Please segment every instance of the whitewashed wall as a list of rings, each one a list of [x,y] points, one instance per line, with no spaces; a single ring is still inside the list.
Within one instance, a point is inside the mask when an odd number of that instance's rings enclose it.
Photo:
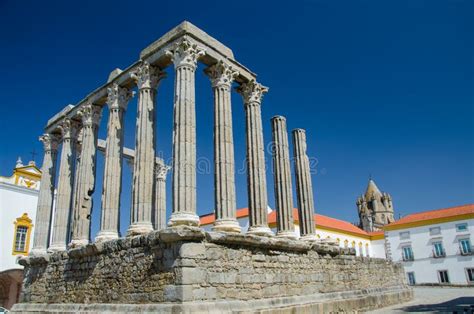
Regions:
[[[474,256],[461,256],[459,253],[459,246],[458,242],[460,238],[469,237],[472,246],[473,245],[474,223],[474,219],[469,219],[411,228],[388,231],[386,231],[387,238],[390,248],[391,258],[395,261],[400,261],[404,264],[405,272],[415,272],[415,279],[417,284],[430,283],[439,283],[438,274],[438,270],[448,270],[448,274],[451,284],[467,285],[466,267],[474,268]],[[432,258],[433,242],[441,240],[446,253],[446,258]],[[402,247],[406,245],[411,245],[414,256],[414,261],[410,262],[402,262]],[[460,223],[468,223],[468,231],[464,232],[457,232],[455,226]],[[441,234],[437,235],[430,235],[429,229],[437,226],[441,227]],[[410,231],[410,239],[400,239],[400,233]]]
[[[36,214],[37,199],[39,191],[23,187],[8,183],[0,182],[0,266],[0,271],[11,269],[20,269],[23,267],[16,263],[17,257],[21,255],[12,255],[15,227],[14,222],[26,212],[31,220],[32,218],[33,228],[31,232],[29,245],[29,249],[31,249],[33,242]]]

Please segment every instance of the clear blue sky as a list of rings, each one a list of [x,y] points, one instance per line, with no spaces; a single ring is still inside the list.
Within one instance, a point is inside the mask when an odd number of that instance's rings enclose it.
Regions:
[[[18,155],[28,162],[32,150],[43,151],[38,139],[47,120],[67,104],[78,102],[88,93],[105,82],[110,71],[117,67],[124,68],[137,59],[141,50],[183,20],[188,20],[231,48],[239,61],[258,74],[260,82],[271,88],[262,106],[265,142],[271,141],[270,118],[277,114],[286,116],[289,128],[307,128],[309,155],[318,159],[317,173],[313,177],[317,212],[350,221],[356,221],[355,199],[365,188],[370,173],[381,189],[392,194],[396,212],[402,214],[474,202],[474,166],[473,1],[291,1],[280,7],[273,2],[249,1],[163,1],[22,1],[0,0],[0,122],[0,174],[9,175]],[[197,72],[197,124],[198,158],[212,160],[212,97],[210,85],[200,66]],[[160,87],[158,94],[157,141],[161,156],[167,159],[171,156],[173,71],[168,69],[169,77]],[[245,155],[245,124],[243,106],[239,95],[233,95],[234,130],[237,169],[241,168]],[[198,213],[203,214],[213,209],[213,179],[212,172],[198,176]],[[137,98],[128,105],[126,146],[133,148]],[[130,176],[128,168],[124,176],[122,231],[126,227],[130,202]],[[238,207],[246,207],[247,201],[245,173],[237,176]],[[103,159],[100,155],[93,220],[98,221]],[[268,178],[269,204],[273,207],[273,181],[269,171]],[[100,137],[105,139],[107,114],[103,115]],[[271,158],[267,153],[267,169],[271,170]],[[35,159],[40,165],[41,156]]]

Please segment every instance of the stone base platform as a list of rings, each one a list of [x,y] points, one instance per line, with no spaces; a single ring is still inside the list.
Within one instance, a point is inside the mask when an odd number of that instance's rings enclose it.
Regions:
[[[382,259],[356,257],[352,249],[342,249],[330,244],[271,237],[213,232],[205,232],[198,228],[180,226],[140,236],[90,244],[84,247],[20,260],[25,267],[25,277],[21,303],[14,306],[13,312],[146,312],[181,313],[198,312],[223,313],[227,312],[266,313],[308,313],[364,310],[403,302],[412,299],[412,290],[406,285],[402,266]]]
[[[237,300],[203,301],[193,301],[180,304],[167,303],[157,304],[31,304],[23,303],[15,306],[15,312],[29,313],[42,312],[79,313],[112,313],[116,312],[133,313],[139,312],[144,313],[240,313],[310,313],[349,312],[370,310],[393,304],[399,304],[411,300],[413,296],[412,290],[401,287],[392,289],[388,288],[362,290],[300,296],[272,298],[244,301]]]

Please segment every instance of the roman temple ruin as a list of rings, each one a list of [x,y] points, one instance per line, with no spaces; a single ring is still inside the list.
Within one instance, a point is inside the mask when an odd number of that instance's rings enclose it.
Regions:
[[[33,248],[31,254],[19,262],[26,267],[21,300],[13,309],[20,312],[49,311],[76,312],[98,311],[227,312],[271,310],[282,312],[304,310],[313,312],[344,311],[373,308],[410,299],[413,293],[406,285],[402,267],[385,260],[354,256],[354,249],[345,249],[315,237],[314,202],[305,131],[300,128],[292,131],[296,192],[301,237],[295,237],[293,221],[293,191],[288,134],[285,117],[272,117],[274,186],[277,215],[277,231],[274,235],[267,222],[267,190],[261,105],[268,88],[258,82],[255,74],[235,60],[231,50],[189,22],[183,22],[142,51],[137,61],[124,70],[115,70],[104,85],[93,91],[77,104],[68,106],[48,121],[43,135],[44,157]],[[199,218],[196,211],[196,139],[195,74],[198,65],[204,65],[214,96],[214,169],[215,221],[213,231],[207,232],[199,228]],[[236,218],[236,196],[231,94],[234,88],[241,96],[245,111],[249,225],[248,232],[242,233]],[[155,143],[155,119],[156,97],[168,66],[175,70],[173,153],[170,167],[157,157]],[[133,165],[133,179],[130,224],[124,237],[119,234],[120,202],[123,158]],[[102,190],[100,230],[96,238],[91,240],[92,195],[96,189],[97,151],[103,152],[105,161]],[[124,148],[124,117],[130,97],[137,97],[136,145],[134,149]],[[172,179],[172,205],[170,219],[166,221],[166,176],[170,168]],[[109,111],[106,140],[98,140],[98,130],[103,109]],[[52,204],[57,190],[54,212]]]

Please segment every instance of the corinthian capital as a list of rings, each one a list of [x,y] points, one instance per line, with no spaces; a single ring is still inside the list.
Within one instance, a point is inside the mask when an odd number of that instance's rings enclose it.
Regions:
[[[102,108],[101,107],[90,102],[88,102],[88,103],[81,108],[80,108],[79,112],[82,118],[82,123],[84,127],[98,126],[98,125],[100,121],[102,112]]]
[[[61,133],[62,139],[62,140],[74,138],[77,138],[78,128],[79,130],[79,124],[76,122],[68,118],[65,118],[60,124],[58,127]]]
[[[57,151],[59,142],[59,140],[58,136],[48,133],[46,133],[39,137],[39,140],[43,143],[44,151],[46,152]]]
[[[243,98],[245,104],[249,104],[256,103],[260,104],[264,94],[268,92],[269,89],[254,80],[252,80],[248,82],[243,84],[238,88],[237,87],[237,92],[241,94]]]
[[[151,66],[148,62],[144,61],[137,69],[137,70],[131,73],[132,79],[136,81],[138,89],[152,88],[156,88],[160,80],[166,76],[166,73],[162,71],[157,67]]]
[[[174,48],[165,52],[167,56],[171,57],[172,61],[176,68],[183,66],[187,66],[195,69],[197,66],[197,62],[199,58],[205,54],[205,49],[191,42],[185,37],[175,44]]]
[[[209,77],[211,79],[212,87],[225,86],[230,87],[235,78],[239,75],[239,72],[235,71],[231,66],[221,60],[220,59],[217,63],[207,68],[205,72]]]
[[[166,165],[157,164],[156,167],[156,179],[159,180],[166,180],[166,176],[168,171],[169,171],[170,167]]]
[[[129,100],[134,96],[134,92],[130,91],[129,89],[120,87],[118,84],[114,83],[111,87],[108,87],[107,92],[108,92],[107,103],[109,107],[110,110],[117,109],[122,109],[126,111]]]

